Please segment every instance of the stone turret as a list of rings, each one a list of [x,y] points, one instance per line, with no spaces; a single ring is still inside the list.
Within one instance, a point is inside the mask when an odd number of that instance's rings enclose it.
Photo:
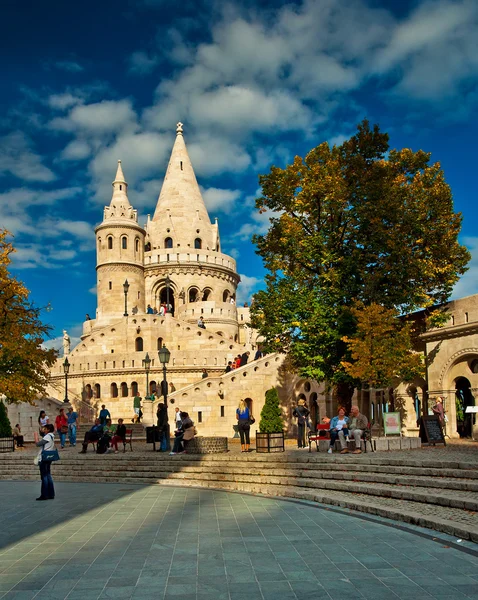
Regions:
[[[145,232],[143,228],[139,226],[137,212],[130,204],[127,193],[128,186],[123,173],[121,162],[119,160],[115,179],[112,184],[113,192],[110,205],[104,208],[104,217],[102,222],[95,230],[97,241],[97,290],[98,300],[97,319],[100,324],[113,320],[124,314],[125,310],[125,299],[123,285],[126,279],[129,283],[128,298],[128,308],[130,312],[134,307],[143,312],[145,307],[144,284],[144,250]]]
[[[222,334],[228,339],[238,340],[238,322],[235,304],[236,289],[240,279],[236,270],[236,264],[233,258],[221,252],[218,222],[211,223],[187,150],[183,135],[183,125],[178,122],[175,141],[153,218],[146,224],[146,251],[145,256],[146,302],[156,307],[169,299],[176,316],[195,324],[202,315],[206,323],[206,327]]]

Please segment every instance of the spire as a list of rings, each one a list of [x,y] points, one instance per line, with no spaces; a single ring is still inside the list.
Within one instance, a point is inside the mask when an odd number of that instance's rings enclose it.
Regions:
[[[190,227],[193,221],[200,221],[205,225],[210,226],[210,219],[198,185],[192,164],[188,154],[183,135],[183,124],[179,121],[176,128],[176,137],[161,191],[153,218],[153,221],[178,218],[185,215]],[[197,222],[194,227],[198,227]]]
[[[137,220],[136,212],[132,207],[129,201],[127,193],[128,184],[127,183],[122,168],[121,160],[118,160],[118,164],[115,179],[112,183],[113,191],[111,202],[109,207],[105,207],[104,216],[105,219],[109,218],[120,219],[124,218]]]

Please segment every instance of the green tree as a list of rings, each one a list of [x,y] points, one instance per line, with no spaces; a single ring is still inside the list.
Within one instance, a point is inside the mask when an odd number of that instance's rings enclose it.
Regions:
[[[12,437],[12,431],[10,422],[8,416],[6,407],[0,399],[0,438],[8,437]]]
[[[265,397],[265,403],[261,412],[261,419],[259,425],[260,433],[281,433],[284,428],[284,422],[281,409],[279,403],[279,397],[276,388],[272,388],[267,391]]]
[[[56,359],[57,354],[55,350],[47,350],[42,347],[44,340],[49,337],[51,327],[42,323],[40,317],[41,310],[33,305],[29,298],[29,293],[25,286],[10,274],[8,267],[11,261],[10,256],[14,250],[12,244],[7,241],[8,232],[0,229],[0,390],[7,398],[7,402],[32,402],[44,391],[49,379],[49,371]]]
[[[265,235],[253,238],[269,272],[265,290],[255,295],[250,320],[264,337],[266,351],[287,351],[294,366],[302,375],[350,388],[354,381],[344,368],[343,361],[350,361],[344,336],[354,334],[356,324],[350,309],[359,301],[365,306],[375,303],[403,314],[446,302],[454,285],[465,270],[470,257],[468,251],[458,243],[462,215],[454,213],[452,195],[439,163],[430,164],[430,155],[422,151],[389,150],[388,135],[364,121],[354,136],[339,146],[330,147],[327,142],[320,144],[303,159],[298,157],[284,169],[272,167],[269,174],[261,176],[262,196],[255,203],[260,212],[272,211],[270,228]]]

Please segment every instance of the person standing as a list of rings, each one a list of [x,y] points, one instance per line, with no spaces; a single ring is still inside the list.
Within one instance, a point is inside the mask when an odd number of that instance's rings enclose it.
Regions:
[[[53,481],[51,474],[51,460],[42,460],[42,452],[53,450],[55,449],[54,436],[54,425],[48,423],[43,428],[43,436],[40,441],[39,436],[35,431],[34,436],[36,446],[39,447],[39,451],[37,459],[40,471],[41,481],[41,495],[35,500],[40,501],[51,500],[55,498],[55,493]]]
[[[175,409],[175,422],[176,430],[182,429],[181,428],[181,412],[178,406]]]
[[[225,373],[230,373],[228,372],[232,371],[232,361],[228,361],[228,363],[224,372]]]
[[[78,424],[78,414],[74,411],[73,407],[69,407],[67,415],[68,425],[68,434],[70,446],[75,447],[76,445],[76,436]]]
[[[204,367],[202,370],[202,379],[204,379],[208,377],[208,373],[206,369]]]
[[[158,403],[157,412],[157,423],[159,438],[159,448],[158,452],[163,452],[167,450],[167,432],[168,418],[167,409],[164,403]]]
[[[250,353],[248,350],[241,355],[241,359],[240,364],[241,366],[245,366],[247,364],[250,354]]]
[[[102,426],[106,424],[107,419],[111,419],[111,416],[109,411],[103,403],[101,410],[99,414],[99,419]]]
[[[440,423],[442,427],[444,426],[445,422],[444,415],[445,415],[442,397],[439,396],[436,401],[435,405],[432,408],[432,410],[433,414],[437,416]]]
[[[250,442],[250,412],[248,407],[242,398],[239,402],[238,408],[236,410],[236,418],[238,422],[238,430],[240,435],[241,443],[241,452],[249,452]]]
[[[66,440],[66,435],[68,432],[68,420],[64,412],[64,408],[61,408],[58,415],[55,420],[55,428],[60,439],[61,449],[64,449]]]
[[[133,402],[134,416],[132,420],[133,424],[135,421],[140,422],[141,404],[142,399],[137,393],[134,397]]]
[[[302,398],[298,400],[298,404],[293,412],[293,416],[297,417],[298,434],[297,435],[298,448],[306,447],[305,435],[306,427],[308,419],[310,412],[305,405],[306,403],[305,399]]]

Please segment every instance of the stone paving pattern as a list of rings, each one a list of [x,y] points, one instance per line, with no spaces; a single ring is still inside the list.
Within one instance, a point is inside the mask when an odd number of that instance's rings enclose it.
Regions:
[[[437,538],[439,543],[393,527],[318,507],[275,499],[216,491],[153,486],[70,483],[57,483],[57,498],[51,502],[35,503],[39,482],[0,482],[2,528],[0,535],[0,598],[22,600],[45,598],[52,600],[147,599],[178,600],[307,600],[355,598],[373,600],[416,598],[462,599],[478,597],[478,551],[471,554],[449,546],[448,537]]]

